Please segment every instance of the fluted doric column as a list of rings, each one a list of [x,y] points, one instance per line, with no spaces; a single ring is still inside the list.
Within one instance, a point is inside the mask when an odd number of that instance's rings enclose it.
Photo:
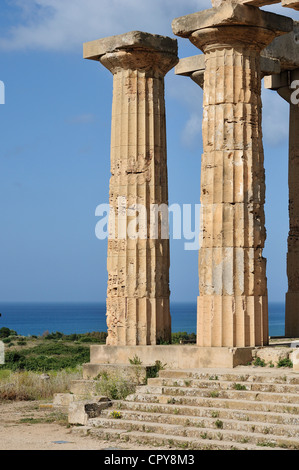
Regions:
[[[205,54],[203,133],[204,152],[202,157],[201,188],[202,219],[201,226],[202,237],[199,258],[199,271],[200,295],[198,299],[198,316],[197,341],[199,346],[214,347],[236,347],[259,346],[268,344],[268,314],[266,262],[262,255],[266,236],[264,211],[265,191],[264,161],[261,124],[261,52],[275,37],[292,29],[292,20],[254,8],[228,1],[216,8],[173,20],[173,32],[179,36],[186,37]]]
[[[299,69],[282,72],[279,76],[268,77],[265,83],[265,87],[277,91],[281,97],[289,103],[290,107],[289,138],[289,167],[288,171],[289,175],[289,230],[287,260],[288,290],[286,297],[285,322],[285,335],[290,338],[295,337],[299,337],[299,196],[298,192],[299,170],[299,94],[294,87],[298,89],[299,81]],[[298,54],[293,58],[299,62]]]
[[[168,204],[165,106],[164,89],[164,76],[178,62],[177,53],[177,41],[172,39],[140,32],[133,32],[85,44],[85,57],[98,60],[113,73],[113,93],[111,153],[110,205],[113,215],[110,216],[110,231],[116,235],[108,241],[108,282],[107,305],[108,345],[144,345],[157,344],[158,340],[171,341],[171,323],[169,301],[169,239],[162,239],[160,228],[154,238],[151,215],[153,205]]]
[[[299,113],[298,92],[297,95],[297,104],[294,96],[294,102],[290,101],[290,122],[289,145],[289,212],[290,226],[288,240],[287,266],[288,282],[288,291],[286,295],[286,306],[285,333],[287,337],[299,337],[299,196],[298,192],[299,172]],[[292,72],[292,80],[297,81],[297,89],[299,84],[299,69]],[[285,100],[288,95],[282,90],[278,91]],[[292,95],[295,92],[291,89]]]

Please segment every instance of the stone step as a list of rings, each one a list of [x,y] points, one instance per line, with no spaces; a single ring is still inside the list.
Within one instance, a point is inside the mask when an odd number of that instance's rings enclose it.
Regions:
[[[173,414],[159,413],[155,413],[137,410],[130,410],[122,409],[120,413],[123,419],[127,420],[152,423],[177,425],[185,427],[194,427],[204,429],[217,429],[230,430],[249,433],[254,432],[266,435],[271,434],[276,436],[293,437],[299,438],[299,426],[270,423],[270,424],[263,422],[262,417],[260,422],[256,421],[242,421],[238,419],[234,419],[226,418],[222,419],[202,416],[203,417],[183,416]],[[101,415],[101,417],[109,419],[112,411],[120,411],[115,408],[111,410],[104,410]]]
[[[164,404],[128,401],[122,401],[117,404],[120,410],[132,410],[141,412],[144,411],[155,414],[172,414],[177,416],[196,417],[209,417],[219,419],[231,419],[243,421],[255,421],[272,424],[279,424],[295,426],[299,426],[299,415],[295,415],[285,412],[281,413],[273,411],[268,412],[252,410],[238,410],[220,406],[216,407],[205,405],[201,406],[179,405],[174,406],[170,404]]]
[[[223,380],[212,380],[186,379],[153,378],[147,380],[147,385],[151,387],[181,387],[186,388],[186,387],[217,390],[236,390],[244,386],[246,390],[250,391],[286,394],[284,393],[299,394],[299,385],[269,383],[247,382],[242,382]]]
[[[101,440],[105,440],[109,441],[114,440],[118,440],[124,442],[138,443],[140,445],[152,445],[156,450],[161,449],[171,449],[171,448],[188,450],[278,450],[280,449],[271,447],[266,443],[258,447],[254,445],[246,443],[235,443],[218,440],[198,439],[185,437],[135,431],[129,432],[123,429],[106,429],[87,426],[85,427],[73,428],[71,432],[77,434],[93,436]]]
[[[272,369],[268,369],[261,371],[259,367],[258,370],[254,370],[245,367],[240,370],[237,368],[232,372],[227,372],[211,369],[207,372],[203,370],[161,370],[159,373],[159,378],[176,379],[183,379],[208,380],[210,381],[217,380],[233,382],[253,382],[273,384],[288,384],[299,385],[299,374],[289,369],[280,370]],[[250,373],[246,370],[250,369]]]
[[[238,398],[234,399],[230,398],[208,397],[180,396],[157,394],[138,393],[133,395],[128,396],[125,401],[126,401],[156,404],[170,404],[174,406],[181,405],[188,405],[202,407],[227,408],[235,410],[250,410],[255,411],[284,413],[295,414],[299,416],[299,404],[278,403],[263,401],[246,400]]]
[[[253,445],[258,446],[265,446],[274,448],[299,449],[299,439],[259,433],[247,432],[240,433],[239,431],[215,429],[204,429],[190,426],[186,427],[181,425],[164,423],[155,423],[136,420],[115,419],[102,417],[94,418],[88,423],[95,427],[109,429],[121,429],[130,432],[135,432],[152,433],[160,435],[183,437],[191,439],[197,439],[215,441],[221,441]]]
[[[219,398],[237,400],[242,400],[258,402],[268,402],[275,403],[294,404],[298,405],[298,411],[299,409],[299,394],[283,393],[263,392],[247,391],[249,390],[242,391],[229,389],[225,390],[220,389],[214,390],[186,387],[167,387],[145,386],[137,387],[136,394],[149,395],[153,395],[158,394],[167,397],[182,397],[186,399],[189,397],[194,397]]]

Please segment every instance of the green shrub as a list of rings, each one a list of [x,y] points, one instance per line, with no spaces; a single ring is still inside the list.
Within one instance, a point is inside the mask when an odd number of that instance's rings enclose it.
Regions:
[[[90,358],[90,353],[89,348],[82,346],[74,346],[55,343],[43,343],[37,346],[19,351],[7,351],[5,354],[5,368],[14,371],[22,370],[27,371],[34,371],[39,372],[55,370],[56,371],[68,368],[73,368],[84,363],[89,362]],[[0,366],[0,368],[4,368],[4,366]]]
[[[261,367],[266,367],[266,364],[264,360],[258,357],[257,356],[253,363],[254,366]]]
[[[117,376],[112,374],[110,375],[106,373],[101,375],[96,385],[97,394],[105,396],[113,400],[123,400],[129,395],[135,392],[135,387],[131,380],[125,378],[121,376]]]
[[[291,368],[293,368],[293,362],[288,358],[284,358],[286,359],[282,359],[277,363],[277,367],[280,368],[286,367]]]
[[[233,387],[235,391],[236,390],[239,391],[243,391],[247,390],[246,386],[241,384],[235,383]]]
[[[11,342],[11,338],[9,337],[7,338],[2,339],[2,342],[5,344],[10,344]]]
[[[189,334],[186,332],[175,332],[177,333],[172,333],[172,344],[180,344],[181,342],[185,342],[196,343],[196,334],[194,333]]]
[[[130,359],[129,357],[129,361],[131,365],[142,365],[142,362],[140,358],[136,355],[132,358],[134,359]]]
[[[2,327],[0,330],[0,339],[5,338],[7,338],[11,336],[15,336],[18,334],[13,330],[8,329],[10,328]]]
[[[152,378],[156,378],[161,370],[163,370],[166,368],[167,364],[162,364],[162,362],[158,360],[157,360],[153,366],[148,366],[146,369],[146,377],[147,379]]]
[[[82,374],[81,368],[76,370],[68,371],[50,372],[50,378],[46,381],[42,380],[40,374],[33,372],[13,372],[6,370],[0,370],[0,379],[1,383],[0,392],[0,400],[19,401],[27,401],[45,399],[52,399],[55,393],[63,393],[68,391],[70,382],[77,379],[81,378]]]

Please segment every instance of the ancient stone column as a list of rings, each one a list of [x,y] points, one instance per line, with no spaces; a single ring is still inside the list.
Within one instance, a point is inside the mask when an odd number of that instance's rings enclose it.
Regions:
[[[290,224],[289,228],[287,262],[288,290],[286,297],[285,324],[285,333],[286,337],[299,337],[299,191],[299,96],[299,92],[292,88],[293,83],[298,91],[299,85],[299,69],[284,71],[281,75],[277,76],[268,77],[265,83],[265,87],[269,89],[276,90],[280,95],[284,99],[290,104],[289,159],[289,218]]]
[[[180,59],[178,64],[175,68],[175,74],[178,75],[190,77],[194,82],[202,88],[204,87],[205,60],[204,54],[202,54]],[[280,62],[279,60],[261,56],[261,76],[263,77],[271,75],[280,74],[281,70]]]
[[[201,188],[202,220],[201,225],[202,237],[199,262],[200,295],[198,299],[198,315],[197,342],[200,347],[254,347],[268,344],[268,315],[266,263],[262,253],[266,236],[264,211],[265,189],[264,161],[261,122],[261,51],[277,36],[292,30],[292,20],[251,7],[228,1],[218,7],[174,20],[173,31],[178,36],[186,37],[205,54],[203,136],[204,153],[202,157]]]
[[[108,345],[132,346],[157,344],[160,340],[171,341],[171,322],[169,302],[169,239],[163,239],[160,227],[155,226],[157,234],[153,237],[154,228],[150,225],[153,205],[168,204],[168,194],[164,82],[164,76],[178,62],[177,53],[177,41],[169,38],[140,32],[133,32],[84,44],[84,57],[100,61],[113,75],[113,98],[111,148],[110,215],[110,231],[116,235],[108,241],[108,282],[107,305]]]

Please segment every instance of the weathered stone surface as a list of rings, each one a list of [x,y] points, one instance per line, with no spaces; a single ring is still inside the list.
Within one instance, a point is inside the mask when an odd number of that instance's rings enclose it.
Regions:
[[[143,366],[154,366],[156,361],[160,361],[166,369],[195,369],[208,367],[216,367],[233,368],[239,365],[245,365],[252,361],[252,352],[251,348],[244,348],[216,347],[211,349],[210,347],[199,347],[195,345],[141,346],[111,346],[93,345],[91,348],[91,364],[86,366],[91,373],[90,365],[94,367],[95,378],[99,368],[109,367],[114,368],[113,365],[118,365],[121,374],[124,366],[129,363],[129,359],[137,356],[141,361]],[[93,376],[89,375],[90,379]]]
[[[295,371],[299,371],[299,350],[295,350],[295,352],[294,350],[291,356],[291,359],[293,363],[293,370]]]
[[[92,362],[88,364],[84,364],[83,369],[83,377],[86,379],[93,379],[98,378],[99,381],[102,375],[109,375],[110,377],[123,378],[130,381],[133,384],[141,385],[146,383],[147,373],[147,365],[142,364],[138,365],[129,365],[129,359],[133,359],[134,355],[124,359],[126,363],[114,365],[112,360],[109,364],[106,356],[99,360],[102,360],[107,363],[98,363],[93,352],[91,359]],[[96,381],[95,386],[96,388]]]
[[[199,284],[197,342],[199,347],[239,347],[260,346],[268,344],[268,314],[266,264],[262,251],[266,237],[264,212],[265,184],[261,121],[261,52],[274,38],[292,29],[292,20],[264,12],[252,7],[227,2],[218,8],[180,18],[173,22],[173,32],[179,36],[186,37],[205,54],[203,132],[203,148],[201,182],[201,201],[202,205],[201,224],[201,245],[199,257]]]
[[[279,3],[280,3],[281,0],[235,0],[236,3],[253,6],[258,7]],[[230,0],[212,0],[212,3],[213,7],[218,7],[223,3],[225,3]],[[289,0],[285,0],[287,1]]]
[[[188,76],[197,84],[202,88],[204,87],[205,58],[203,54],[194,56],[181,59],[178,64],[175,68],[176,75]],[[261,65],[262,77],[270,75],[279,74],[281,70],[280,63],[279,59],[272,59],[262,56],[261,59]]]
[[[108,53],[118,52],[120,50],[127,50],[141,47],[142,49],[157,52],[162,52],[177,55],[178,49],[177,41],[168,37],[160,36],[138,31],[134,31],[121,35],[113,36],[85,43],[83,46],[83,56],[85,59],[98,60],[104,55]]]
[[[93,400],[87,401],[76,401],[70,404],[69,408],[68,419],[69,424],[78,425],[83,425],[81,426],[87,425],[89,419],[95,418],[100,416],[101,412],[106,409],[110,407],[113,403],[106,397],[98,397]]]
[[[287,17],[260,10],[255,8],[237,3],[228,2],[224,2],[217,8],[202,11],[175,19],[172,24],[172,28],[175,35],[188,38],[192,41],[191,36],[193,32],[204,29],[213,28],[217,28],[223,26],[231,26],[236,25],[249,26],[262,29],[266,32],[273,31],[273,38],[292,31],[293,27],[293,20]],[[244,30],[242,40],[251,44],[255,44],[262,36],[262,30],[257,38],[255,35],[256,29],[255,29],[248,35],[249,30]],[[237,36],[233,35],[229,38],[237,44]],[[265,47],[270,43],[269,38],[265,37]],[[211,34],[211,31],[206,31]]]
[[[70,385],[70,391],[73,395],[77,397],[84,396],[84,397],[93,396],[97,395],[96,387],[96,383],[94,381],[86,380],[73,380]]]
[[[275,39],[271,44],[264,49],[262,53],[265,57],[277,59],[280,61],[282,71],[295,69],[299,67],[299,21],[294,21],[293,29],[290,33]]]
[[[168,233],[163,237],[162,226],[168,228],[168,211],[165,219],[157,218],[154,225],[157,230],[156,234],[152,234],[150,217],[152,205],[168,205],[166,130],[164,87],[164,75],[178,63],[177,50],[177,41],[172,39],[140,32],[133,32],[127,34],[100,40],[85,45],[84,54],[86,58],[99,60],[113,75],[113,92],[111,152],[110,206],[116,218],[111,215],[109,225],[111,235],[108,245],[108,278],[107,305],[108,345],[140,345],[155,344],[160,340],[169,341],[171,336],[171,322],[169,306],[169,246]]]
[[[266,5],[270,5],[274,4],[281,3],[283,7],[287,7],[292,8],[296,10],[299,10],[299,1],[297,0],[234,0],[235,2],[240,4],[253,6],[256,7],[261,7]],[[227,2],[231,0],[212,0],[212,3],[213,7],[218,7]]]
[[[264,361],[267,365],[272,363],[275,367],[282,360],[292,359],[291,358],[292,350],[288,348],[268,347],[270,348],[260,348],[255,350],[253,354],[254,358],[258,358]]]
[[[71,393],[62,393],[58,394],[54,394],[53,405],[55,407],[67,407],[72,403],[74,402],[75,398],[73,394]]]
[[[283,7],[288,7],[297,10],[299,10],[299,1],[297,0],[281,0],[281,3]]]

